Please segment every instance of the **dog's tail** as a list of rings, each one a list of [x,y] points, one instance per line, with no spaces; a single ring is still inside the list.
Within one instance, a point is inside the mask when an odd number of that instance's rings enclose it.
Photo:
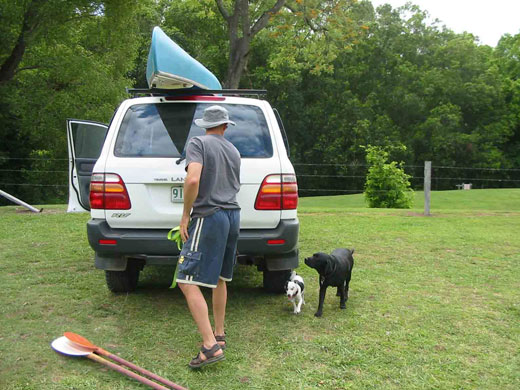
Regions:
[[[289,278],[289,280],[293,280],[296,275],[296,273],[293,269]]]

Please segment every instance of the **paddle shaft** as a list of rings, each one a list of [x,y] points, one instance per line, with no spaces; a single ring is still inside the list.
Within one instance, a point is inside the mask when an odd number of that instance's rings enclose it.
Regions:
[[[107,357],[119,363],[136,371],[153,379],[174,389],[179,390],[187,390],[187,389],[153,373],[126,360],[101,348],[97,347],[94,351],[99,354]]]
[[[87,358],[102,364],[118,372],[128,376],[136,380],[157,390],[168,390],[167,388],[156,383],[133,372],[117,365],[117,364],[110,362],[103,358],[92,353],[88,355],[87,354]]]

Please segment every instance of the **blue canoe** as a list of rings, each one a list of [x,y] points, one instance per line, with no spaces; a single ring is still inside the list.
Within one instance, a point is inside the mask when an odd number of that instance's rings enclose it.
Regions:
[[[146,76],[150,88],[170,89],[191,88],[198,88],[212,90],[219,90],[223,88],[215,75],[187,53],[178,45],[167,36],[159,27],[155,27],[153,31],[150,51],[148,57]]]

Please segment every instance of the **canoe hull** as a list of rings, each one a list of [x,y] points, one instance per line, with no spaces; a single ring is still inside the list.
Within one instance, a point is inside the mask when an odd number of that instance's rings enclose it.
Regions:
[[[171,89],[190,88],[196,88],[214,90],[219,90],[223,88],[215,75],[187,53],[164,33],[159,27],[155,27],[152,36],[152,41],[148,58],[146,74],[149,88]]]

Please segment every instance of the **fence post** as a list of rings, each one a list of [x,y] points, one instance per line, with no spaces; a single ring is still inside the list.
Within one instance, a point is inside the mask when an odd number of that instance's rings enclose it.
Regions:
[[[425,161],[424,174],[424,198],[425,196],[424,205],[424,215],[427,216],[431,216],[430,211],[431,189],[431,161]]]

